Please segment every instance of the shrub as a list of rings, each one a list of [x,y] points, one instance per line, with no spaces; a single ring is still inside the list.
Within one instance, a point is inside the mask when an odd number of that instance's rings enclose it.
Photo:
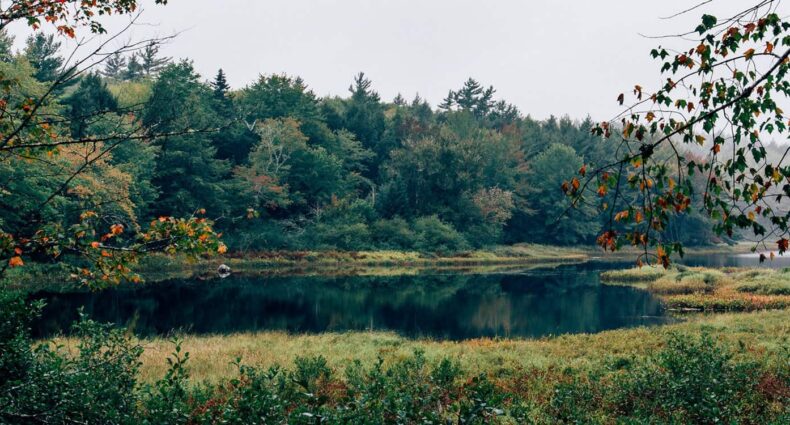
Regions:
[[[289,220],[260,219],[241,223],[239,231],[228,234],[224,237],[226,243],[231,251],[242,251],[268,249],[297,249],[305,245],[300,238],[302,232],[299,223]]]
[[[306,232],[310,234],[309,239],[315,241],[313,245],[321,249],[337,249],[349,251],[354,251],[367,249],[371,247],[370,243],[371,235],[367,224],[363,223],[320,223],[308,228]]]
[[[416,236],[410,227],[407,221],[399,217],[395,217],[389,220],[385,219],[377,220],[372,226],[371,231],[371,235],[376,244],[376,247],[382,249],[408,250],[413,249],[416,241]]]
[[[468,249],[469,245],[463,236],[449,224],[443,222],[436,216],[428,216],[419,218],[414,221],[414,231],[417,236],[416,249],[423,252],[453,252]]]
[[[759,397],[756,387],[759,382],[759,364],[755,362],[735,362],[731,351],[718,343],[709,335],[704,334],[696,338],[682,335],[672,335],[667,342],[667,347],[616,380],[609,390],[616,409],[624,417],[650,419],[650,422],[703,424],[753,422],[758,417],[764,417],[766,402]]]
[[[133,423],[137,413],[137,405],[134,396],[142,346],[132,344],[128,336],[120,330],[93,322],[84,317],[73,327],[73,334],[79,338],[76,355],[64,355],[58,348],[46,343],[34,347],[29,335],[29,323],[40,311],[40,305],[29,305],[16,296],[4,295],[0,303],[0,398],[0,423]]]
[[[306,246],[324,249],[359,250],[371,248],[371,236],[368,224],[375,215],[372,205],[365,201],[357,199],[352,201],[342,200],[335,200],[319,213],[315,215],[313,223],[305,228],[303,236]]]

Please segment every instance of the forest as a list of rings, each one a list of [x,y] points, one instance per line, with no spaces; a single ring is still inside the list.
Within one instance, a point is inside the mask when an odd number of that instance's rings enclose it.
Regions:
[[[780,0],[752,0],[748,5],[699,0],[658,19],[667,36],[639,36],[657,44],[640,59],[619,51],[653,18],[631,2],[543,2],[452,0],[331,3],[331,11],[311,2],[241,2],[200,0],[0,0],[0,425],[9,424],[343,424],[790,424],[790,208],[790,122],[782,109],[790,95],[790,22]],[[425,61],[403,60],[424,77],[434,70],[463,69],[460,81],[427,81],[431,102],[404,81],[402,95],[385,84],[396,68],[372,66],[364,41],[379,43],[410,32],[425,17],[438,31],[419,33],[427,45],[463,51],[459,62],[438,54]],[[247,69],[211,50],[259,46],[271,39],[309,38],[308,52],[348,44],[357,55],[300,66],[278,58],[294,74]],[[628,76],[624,62],[645,60],[656,73],[604,100],[618,105],[612,118],[572,86],[559,68],[582,80],[607,65],[618,82]],[[538,51],[539,65],[558,72],[553,84],[527,74],[504,94],[474,73],[531,56]],[[143,6],[163,18],[196,25],[187,40],[133,31],[157,27],[141,19]],[[346,91],[321,95],[313,68],[344,65],[351,62]],[[522,97],[537,81],[566,96],[560,106],[576,113],[554,116],[545,96],[537,108]],[[504,62],[471,55],[480,36]],[[277,44],[243,51],[250,60],[288,48]],[[415,45],[399,39],[388,56],[398,58]],[[537,17],[527,25],[505,20],[522,14]],[[238,75],[259,76],[236,86]],[[529,37],[501,37],[520,30]],[[331,37],[319,26],[331,22]],[[354,25],[337,25],[350,15]]]
[[[435,107],[418,96],[383,101],[364,72],[352,77],[346,97],[318,97],[299,76],[264,74],[243,88],[231,88],[221,68],[211,79],[197,74],[191,62],[163,57],[153,42],[136,52],[114,54],[99,68],[62,85],[46,107],[68,124],[62,129],[54,119],[52,131],[69,133],[72,140],[93,140],[92,144],[59,146],[44,152],[3,157],[0,180],[6,194],[0,198],[0,221],[5,227],[24,229],[29,223],[74,221],[74,212],[88,208],[130,229],[163,215],[188,216],[205,210],[232,251],[323,249],[354,250],[382,249],[445,252],[524,242],[559,245],[592,245],[609,217],[592,204],[573,209],[560,186],[580,169],[606,163],[616,156],[618,144],[592,135],[592,119],[554,118],[539,122],[499,97],[496,89],[469,78]],[[20,79],[25,90],[38,94],[59,77],[64,59],[58,39],[40,32],[28,38],[22,51],[12,52],[13,38],[5,32],[2,39],[2,71]],[[703,213],[682,214],[664,232],[671,238],[692,246],[720,242]],[[27,182],[23,191],[14,185],[23,180]],[[75,167],[84,171],[72,177]]]

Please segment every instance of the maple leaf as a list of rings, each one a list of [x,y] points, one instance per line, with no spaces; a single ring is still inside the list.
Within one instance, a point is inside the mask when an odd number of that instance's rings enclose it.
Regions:
[[[777,242],[779,253],[782,254],[787,251],[790,246],[790,240],[786,239],[787,238],[783,238],[778,241]]]
[[[14,256],[9,259],[8,263],[9,267],[13,268],[16,267],[20,267],[24,265],[24,262],[21,257],[17,256]]]

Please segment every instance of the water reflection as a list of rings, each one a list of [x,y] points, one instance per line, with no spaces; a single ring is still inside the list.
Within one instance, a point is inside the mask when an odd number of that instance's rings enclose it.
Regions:
[[[669,321],[659,302],[646,292],[630,288],[599,285],[598,276],[602,265],[584,265],[534,271],[524,274],[488,275],[429,274],[413,276],[375,277],[235,277],[209,282],[175,281],[133,289],[116,289],[95,293],[39,294],[35,297],[47,299],[48,304],[35,330],[39,337],[61,332],[75,319],[80,306],[94,319],[129,326],[139,335],[164,334],[176,329],[199,334],[267,330],[280,330],[298,333],[358,330],[389,330],[408,336],[448,339],[464,339],[484,336],[533,337],[566,333],[593,332],[615,328],[663,323]]]
[[[790,255],[778,256],[773,260],[767,260],[761,263],[759,260],[759,254],[748,254],[716,255],[690,255],[678,262],[691,266],[714,267],[757,267],[778,269],[790,267]]]

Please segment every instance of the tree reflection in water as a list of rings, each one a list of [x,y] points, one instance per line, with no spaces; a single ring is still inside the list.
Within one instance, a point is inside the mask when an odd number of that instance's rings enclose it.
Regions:
[[[163,334],[176,330],[199,334],[270,330],[280,330],[298,333],[359,330],[393,331],[406,336],[448,339],[465,339],[479,337],[535,337],[553,334],[592,332],[616,328],[670,322],[658,301],[646,292],[632,288],[601,285],[598,278],[599,268],[587,266],[565,266],[519,274],[464,275],[460,274],[430,274],[376,277],[261,277],[237,276],[215,281],[174,281],[130,289],[115,289],[96,293],[82,292],[60,294],[40,293],[34,297],[46,299],[48,304],[34,330],[40,337],[62,332],[76,317],[81,306],[93,319],[130,326],[139,335]]]

